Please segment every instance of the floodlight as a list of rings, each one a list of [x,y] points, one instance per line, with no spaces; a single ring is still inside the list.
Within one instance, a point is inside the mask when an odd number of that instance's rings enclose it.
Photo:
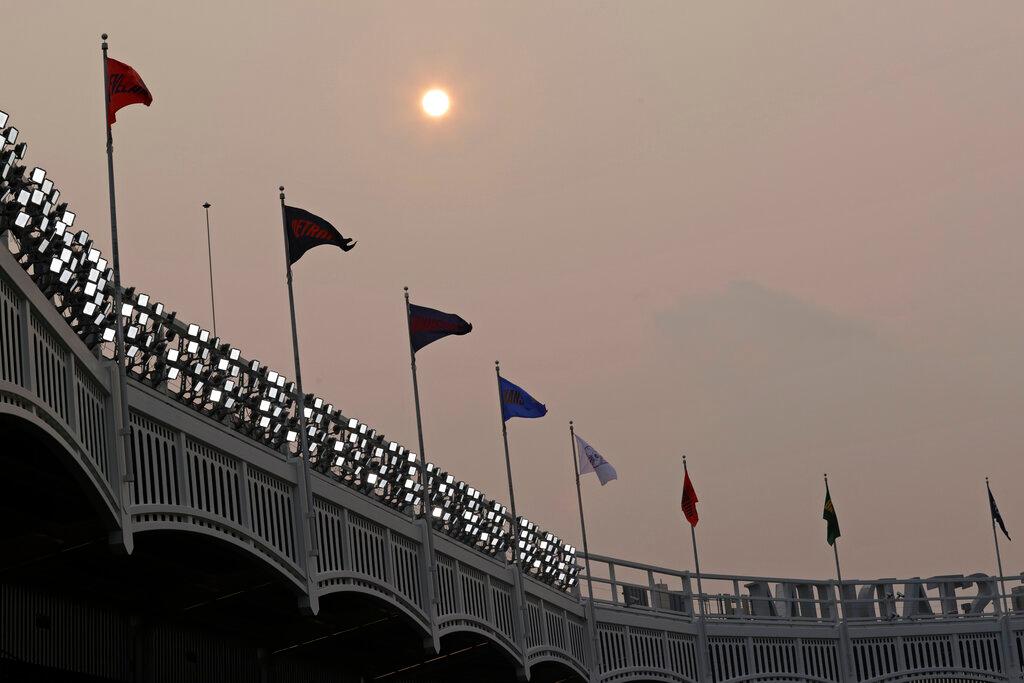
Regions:
[[[313,394],[297,397],[295,385],[277,372],[242,357],[241,353],[198,325],[176,321],[176,315],[132,288],[126,289],[120,310],[113,307],[112,271],[86,231],[72,231],[76,216],[60,199],[61,194],[43,167],[28,171],[19,163],[28,149],[4,112],[0,112],[0,179],[3,183],[0,206],[13,238],[12,251],[27,273],[77,334],[91,347],[114,341],[118,324],[125,333],[127,365],[132,378],[154,385],[166,381],[166,391],[177,400],[270,447],[294,454],[300,416],[304,418],[311,465],[342,483],[406,514],[428,516],[434,529],[476,550],[508,560],[514,544],[521,571],[559,588],[570,589],[577,581],[576,549],[523,517],[513,518],[501,503],[488,499],[485,493],[428,462],[421,470],[417,454],[384,437],[368,425],[335,410],[333,405]],[[109,358],[112,352],[108,346],[101,350]]]

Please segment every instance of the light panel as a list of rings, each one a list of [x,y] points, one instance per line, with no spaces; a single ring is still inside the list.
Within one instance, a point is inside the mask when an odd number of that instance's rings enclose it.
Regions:
[[[156,389],[209,418],[286,455],[299,456],[297,400],[294,382],[256,360],[246,360],[238,349],[222,341],[197,324],[189,324],[144,293],[123,289],[121,311],[113,311],[113,272],[85,230],[72,231],[76,219],[45,170],[37,167],[29,171],[20,163],[28,149],[4,112],[0,112],[0,230],[10,232],[10,252],[85,345],[112,359],[116,325],[123,326],[127,370],[132,379]],[[427,516],[436,530],[479,551],[511,563],[513,541],[520,551],[521,570],[538,580],[571,591],[579,571],[574,548],[524,518],[513,521],[507,509],[472,486],[429,463],[425,466],[431,493],[429,502],[424,500],[424,478],[417,455],[311,393],[303,397],[310,467],[387,506],[414,517]]]

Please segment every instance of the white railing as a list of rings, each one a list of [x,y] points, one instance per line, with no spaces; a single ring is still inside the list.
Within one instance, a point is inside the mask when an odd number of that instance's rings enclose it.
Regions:
[[[580,584],[583,597],[622,608],[669,614],[689,620],[702,614],[709,620],[744,621],[780,621],[805,624],[846,622],[852,624],[886,623],[943,619],[972,620],[997,617],[1005,613],[1024,617],[1024,575],[995,577],[982,573],[896,579],[844,580],[841,585],[836,580],[816,580],[748,575],[702,573],[698,578],[703,592],[698,591],[697,573],[591,554],[590,558],[591,576],[582,575]]]
[[[24,166],[26,146],[4,112],[0,112],[0,232],[11,234],[10,251],[71,329],[90,348],[111,358],[116,325],[123,328],[129,376],[250,439],[287,455],[298,456],[298,406],[301,400],[306,419],[310,466],[345,485],[407,514],[428,518],[434,528],[479,552],[513,562],[512,544],[518,542],[522,573],[566,592],[573,592],[578,570],[575,548],[523,517],[514,520],[505,507],[470,485],[428,463],[427,473],[420,472],[416,455],[317,395],[296,396],[295,386],[284,375],[254,360],[247,360],[239,350],[201,327],[178,319],[176,313],[133,288],[122,289],[122,310],[114,311],[114,283],[110,266],[87,232],[73,227],[76,218],[43,168]],[[423,500],[425,478],[430,477],[431,500]]]

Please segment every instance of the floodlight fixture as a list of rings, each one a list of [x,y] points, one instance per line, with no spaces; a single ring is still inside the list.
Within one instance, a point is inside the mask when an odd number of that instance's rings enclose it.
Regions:
[[[4,112],[0,112],[0,225],[12,232],[11,249],[22,267],[78,335],[109,358],[117,324],[125,331],[127,368],[134,379],[154,386],[165,382],[165,390],[177,400],[270,447],[297,456],[298,416],[305,416],[311,467],[405,514],[428,516],[433,528],[479,551],[508,560],[514,542],[521,571],[560,588],[570,589],[577,580],[576,549],[524,518],[513,519],[505,506],[488,498],[482,491],[429,463],[421,470],[417,454],[390,440],[360,420],[342,415],[332,404],[314,395],[296,396],[295,385],[273,369],[243,358],[241,352],[198,325],[180,322],[146,294],[127,288],[119,311],[113,306],[112,270],[85,230],[72,231],[77,215],[60,201],[61,193],[43,168],[26,169],[19,163],[28,149]]]

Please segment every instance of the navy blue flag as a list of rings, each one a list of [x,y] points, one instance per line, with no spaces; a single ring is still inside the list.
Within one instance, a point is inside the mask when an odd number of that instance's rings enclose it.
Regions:
[[[544,416],[547,412],[546,406],[529,395],[525,390],[503,378],[499,376],[499,390],[501,401],[502,415],[504,422],[512,417],[535,418]]]
[[[356,244],[352,239],[346,238],[332,225],[324,219],[303,209],[289,206],[284,206],[285,231],[288,244],[289,265],[294,264],[304,253],[310,249],[323,244],[334,245],[347,252],[353,248]]]
[[[466,335],[472,330],[472,325],[460,316],[425,307],[409,304],[408,310],[410,340],[414,353],[427,345],[449,335]]]

